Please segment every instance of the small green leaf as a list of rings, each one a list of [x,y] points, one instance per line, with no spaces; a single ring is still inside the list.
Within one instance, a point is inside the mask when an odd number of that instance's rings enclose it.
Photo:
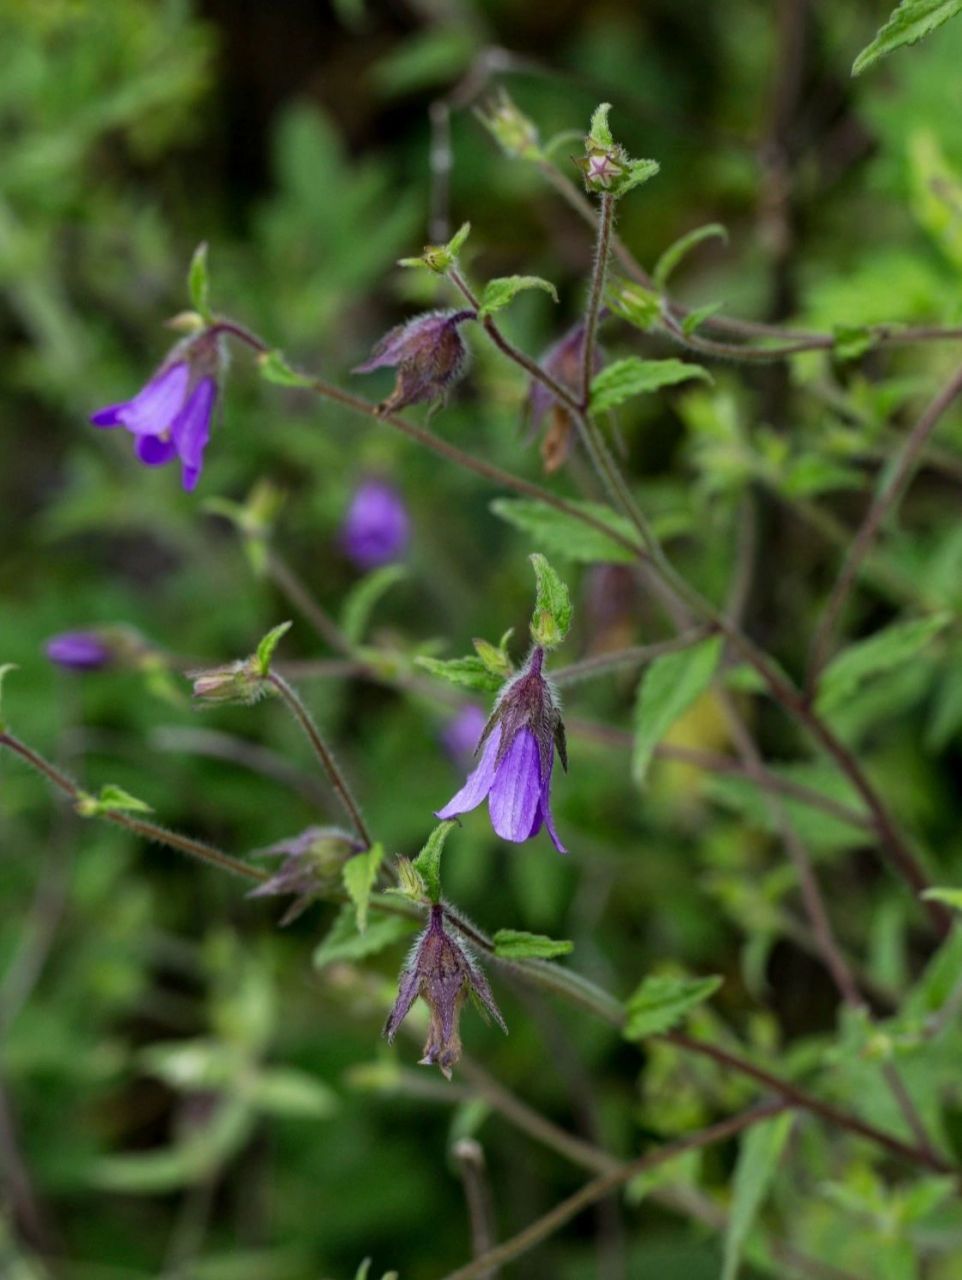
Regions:
[[[593,380],[591,390],[591,412],[598,413],[614,408],[633,396],[655,391],[664,386],[673,385],[693,379],[712,380],[707,371],[698,365],[675,359],[649,361],[633,356],[612,363],[600,371]]]
[[[281,386],[297,388],[308,388],[312,386],[313,382],[312,378],[293,369],[288,363],[282,352],[278,350],[271,350],[260,355],[257,360],[261,375],[266,381]]]
[[[398,887],[390,888],[386,892],[398,895],[413,901],[423,901],[427,893],[427,888],[424,881],[411,860],[402,855],[398,855],[395,860],[395,864],[398,881]]]
[[[513,276],[491,279],[485,286],[478,315],[482,317],[493,314],[509,304],[519,292],[534,289],[540,289],[550,294],[556,304],[559,300],[555,285],[537,276]]]
[[[509,929],[500,929],[494,935],[493,940],[496,955],[506,959],[518,959],[529,958],[552,959],[572,952],[574,948],[573,942],[565,940],[554,940],[546,936]]]
[[[667,1031],[679,1023],[688,1012],[709,998],[722,984],[721,976],[714,975],[701,978],[670,976],[648,976],[626,1003],[626,1016],[625,1038],[636,1040]]]
[[[635,711],[635,738],[632,765],[633,778],[640,785],[644,782],[656,747],[672,726],[708,687],[714,676],[723,649],[723,637],[712,636],[686,649],[657,658],[648,667],[640,684]]]
[[[269,674],[271,662],[275,651],[281,639],[290,629],[293,624],[289,619],[275,627],[262,638],[257,647],[255,655],[255,663],[258,675],[265,677]]]
[[[413,864],[414,871],[421,876],[431,902],[436,903],[440,901],[441,895],[440,864],[442,851],[447,838],[451,831],[457,824],[453,819],[440,823],[432,832]]]
[[[188,275],[188,291],[192,304],[203,320],[209,324],[212,319],[209,300],[208,245],[203,241],[195,250],[191,260]]]
[[[916,42],[929,34],[951,18],[962,12],[962,0],[902,0],[872,41],[859,54],[852,67],[852,75],[858,75],[877,61],[902,46]]]
[[[682,319],[681,325],[684,336],[690,336],[696,332],[704,322],[721,309],[722,303],[717,302],[706,304],[692,310]]]
[[[588,139],[591,143],[599,147],[611,147],[614,141],[608,122],[608,116],[611,109],[611,103],[602,103],[595,110],[592,115],[589,128]]]
[[[383,915],[371,920],[364,932],[359,932],[357,928],[356,912],[353,906],[346,904],[336,918],[330,932],[314,951],[313,964],[319,970],[331,964],[357,961],[378,953],[410,934],[416,926],[415,922],[396,915]]]
[[[828,713],[838,708],[851,697],[867,679],[883,673],[912,659],[951,621],[951,613],[942,612],[930,617],[892,624],[866,639],[850,646],[837,655],[825,669],[820,680],[817,707],[820,713]]]
[[[707,239],[720,238],[727,243],[728,235],[726,228],[718,223],[711,223],[692,230],[678,239],[661,254],[653,270],[653,279],[659,290],[663,290],[671,274],[688,253]]]
[[[534,643],[546,649],[555,648],[564,641],[569,628],[573,611],[567,586],[543,555],[534,552],[529,558],[534,569],[536,580],[536,600],[530,628]]]
[[[933,887],[922,892],[921,899],[928,901],[936,901],[956,910],[962,911],[962,889],[949,887]]]
[[[148,813],[152,812],[151,806],[135,797],[122,788],[114,784],[105,784],[96,797],[82,791],[75,803],[76,812],[84,817],[97,817],[111,812],[124,811]]]
[[[480,638],[474,638],[473,644],[478,655],[485,668],[502,682],[513,674],[514,667],[505,647],[508,639],[513,632],[513,628],[509,630],[502,639],[500,647],[496,647],[485,640]]]
[[[464,222],[448,243],[446,247],[446,251],[451,258],[456,258],[467,239],[470,233],[471,227],[470,222]]]
[[[497,498],[490,503],[490,511],[524,533],[528,534],[549,553],[576,563],[633,563],[641,552],[631,550],[632,544],[637,545],[634,527],[626,518],[601,504],[571,500],[569,505],[609,527],[627,541],[627,546],[575,517],[537,500]]]
[[[459,229],[448,243],[443,246],[427,245],[424,249],[421,257],[400,259],[398,265],[407,268],[418,268],[427,269],[437,274],[445,274],[455,261],[470,232],[471,226],[466,222]]]
[[[650,333],[662,316],[663,301],[659,294],[635,282],[619,281],[611,283],[606,294],[607,303],[615,314],[642,331]]]
[[[353,855],[344,864],[342,870],[343,883],[355,907],[357,928],[360,933],[364,933],[366,929],[370,897],[384,854],[384,847],[378,842],[365,852]]]
[[[733,1195],[724,1246],[724,1259],[721,1280],[735,1280],[752,1225],[764,1201],[795,1118],[790,1111],[754,1125],[742,1136],[733,1182]]]
[[[844,362],[857,360],[869,351],[877,342],[877,337],[868,326],[837,324],[833,326],[834,345],[833,352],[838,360]]]
[[[415,659],[415,665],[461,688],[477,692],[498,691],[503,682],[499,677],[492,674],[479,657],[472,655],[457,659],[443,660],[421,655]]]
[[[0,664],[0,733],[6,732],[7,728],[7,723],[2,714],[2,694],[4,679],[8,673],[18,669],[17,664],[10,663]]]
[[[659,172],[660,166],[658,162],[649,159],[629,160],[627,173],[612,188],[612,193],[616,198],[621,198],[631,190],[647,181]]]
[[[387,564],[364,576],[352,589],[345,600],[341,616],[341,630],[353,646],[359,644],[365,636],[370,618],[377,604],[395,584],[403,580],[408,575],[405,566],[397,564]]]

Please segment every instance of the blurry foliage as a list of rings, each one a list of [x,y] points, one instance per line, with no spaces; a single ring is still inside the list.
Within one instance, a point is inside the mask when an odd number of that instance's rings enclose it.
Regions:
[[[166,821],[243,855],[316,822],[305,745],[274,703],[197,714],[144,671],[69,677],[43,660],[42,641],[64,628],[126,621],[179,661],[213,665],[243,655],[290,610],[209,498],[241,502],[265,478],[283,495],[273,541],[328,612],[399,665],[469,652],[475,636],[526,635],[532,549],[560,559],[576,605],[565,661],[661,635],[657,602],[633,585],[629,609],[614,621],[595,606],[596,560],[624,553],[442,463],[380,427],[289,387],[269,387],[237,358],[199,494],[186,497],[168,471],[139,469],[124,438],[86,428],[92,407],[130,395],[167,350],[163,321],[184,307],[184,269],[197,242],[209,241],[214,303],[323,376],[377,397],[388,382],[353,383],[349,372],[384,330],[419,306],[449,303],[435,278],[393,268],[429,237],[429,106],[496,44],[519,56],[505,81],[544,139],[583,125],[600,97],[614,101],[629,150],[658,157],[662,174],[620,212],[618,232],[649,268],[683,235],[717,221],[729,231],[670,263],[672,294],[686,303],[846,333],[842,356],[802,355],[779,372],[712,363],[713,382],[629,400],[618,411],[633,484],[680,566],[714,600],[730,587],[742,500],[755,494],[759,537],[749,628],[794,673],[846,541],[907,422],[958,359],[951,344],[869,349],[863,325],[962,322],[962,23],[849,82],[849,65],[885,16],[875,3],[817,6],[790,153],[792,215],[787,258],[768,215],[765,156],[777,46],[774,6],[754,0],[696,3],[402,6],[260,6],[191,6],[181,0],[0,0],[0,406],[6,441],[0,479],[0,661],[19,664],[4,682],[4,717],[94,793],[110,783],[143,798]],[[235,883],[63,811],[17,763],[1,757],[0,1103],[11,1112],[28,1183],[8,1182],[0,1219],[3,1276],[298,1280],[399,1270],[404,1280],[434,1279],[468,1254],[467,1220],[449,1144],[467,1132],[484,1142],[503,1235],[520,1228],[572,1189],[572,1171],[475,1101],[411,1086],[414,1040],[389,1051],[377,1040],[410,928],[388,917],[358,934],[349,916],[319,905],[282,933],[277,902],[245,900]],[[690,1013],[693,1032],[765,1057],[881,1126],[904,1132],[877,1065],[894,1060],[934,1136],[962,1154],[959,1018],[943,1014],[962,967],[957,933],[929,964],[917,906],[873,866],[862,830],[789,797],[787,809],[816,856],[838,927],[883,1015],[873,1025],[835,1010],[770,813],[747,780],[656,758],[642,788],[622,753],[571,732],[572,773],[555,781],[557,821],[574,853],[560,860],[545,839],[507,849],[476,813],[449,840],[444,890],[484,925],[572,940],[575,965],[623,997],[651,974],[722,974],[718,996]],[[944,421],[900,516],[868,563],[827,709],[948,887],[962,875],[957,793],[962,714],[958,509],[962,413]],[[497,1079],[565,1128],[586,1128],[621,1157],[751,1102],[755,1088],[660,1041],[636,1049],[567,1006],[539,1009],[493,976],[512,1033],[507,1040],[466,1019],[467,1046]],[[802,1117],[788,1142],[804,1175],[775,1170],[763,1219],[780,1235],[848,1272],[891,1280],[956,1280],[962,1213],[944,1178],[912,1175]],[[526,161],[506,159],[468,109],[454,111],[451,228],[472,219],[465,263],[475,280],[534,273],[556,282],[562,303],[521,293],[498,320],[525,351],[540,352],[580,311],[591,234]],[[389,854],[414,854],[459,775],[437,746],[447,704],[372,683],[315,679],[303,685]],[[626,1218],[630,1275],[716,1278],[723,1254],[658,1193],[731,1207],[734,1148],[677,1160],[631,1188]],[[519,434],[525,380],[475,333],[473,373],[433,425],[443,436],[505,467],[539,479],[539,456]],[[336,536],[353,485],[366,473],[392,475],[410,505],[415,532],[405,576],[358,583]],[[761,700],[751,712],[776,776],[851,807],[851,789]],[[515,1268],[516,1275],[576,1280],[598,1274],[590,1215]],[[666,717],[669,743],[720,752],[731,746],[704,676]],[[629,727],[637,675],[626,671],[569,690],[570,715]],[[611,322],[602,336],[611,361],[677,355],[663,340]],[[785,1275],[748,1225],[742,1276]],[[298,616],[284,658],[330,656]],[[247,743],[292,767],[274,780],[245,766]],[[576,454],[562,491],[598,501]],[[597,1115],[581,1107],[588,1072]]]

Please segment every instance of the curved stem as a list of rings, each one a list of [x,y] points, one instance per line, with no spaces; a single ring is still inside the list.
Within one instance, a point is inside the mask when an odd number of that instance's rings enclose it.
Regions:
[[[118,810],[106,810],[95,815],[152,842],[167,846],[232,874],[260,882],[267,878],[267,873],[250,866],[206,843],[170,830]],[[84,793],[70,777],[24,743],[6,731],[0,734],[0,747],[6,747],[43,776],[75,804],[83,799]]]
[[[371,848],[373,840],[345,777],[316,726],[305,704],[292,686],[275,671],[270,671],[267,677],[303,730],[342,805],[366,848]]]
[[[583,412],[587,412],[590,401],[591,384],[594,371],[596,336],[608,264],[613,220],[615,198],[609,191],[601,195],[594,260],[584,321],[584,337],[580,392],[580,406]]]

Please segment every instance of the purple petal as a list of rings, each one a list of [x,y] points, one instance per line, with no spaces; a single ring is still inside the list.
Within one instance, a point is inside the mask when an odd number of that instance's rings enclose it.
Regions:
[[[93,425],[103,428],[111,428],[123,425],[121,415],[128,407],[130,402],[126,401],[105,407],[90,416],[90,420]]]
[[[501,838],[514,842],[523,842],[533,834],[538,817],[542,791],[539,750],[536,740],[530,729],[524,728],[518,731],[498,769],[489,797],[489,809],[493,828]]]
[[[161,435],[169,429],[181,410],[188,385],[189,371],[186,363],[180,361],[163,369],[149,381],[136,396],[124,405],[116,407],[118,421],[135,435]]]
[[[401,495],[391,486],[379,480],[368,480],[358,487],[351,502],[341,532],[341,543],[350,559],[361,569],[367,570],[392,562],[402,557],[407,547],[410,534],[410,520]]]
[[[182,466],[182,486],[189,491],[195,487],[203,465],[203,454],[210,436],[211,420],[217,389],[215,381],[207,376],[199,382],[181,411],[171,425],[171,431]]]
[[[389,1042],[393,1040],[400,1026],[410,1009],[418,994],[420,979],[415,965],[413,965],[402,973],[397,999],[387,1019],[383,1033]]]
[[[550,771],[548,777],[545,781],[540,799],[538,829],[542,820],[557,851],[563,854],[569,852],[561,842],[556,830],[550,806]]]
[[[456,817],[477,807],[488,795],[495,780],[498,746],[501,736],[501,729],[499,724],[492,731],[484,747],[480,761],[468,778],[465,784],[442,810],[436,811],[435,816],[442,820]]]
[[[48,658],[59,666],[81,670],[91,670],[104,667],[110,662],[113,655],[111,649],[97,633],[77,631],[64,633],[52,637],[46,642],[45,651]]]
[[[396,365],[403,352],[403,340],[409,324],[405,323],[397,326],[384,335],[376,345],[367,361],[353,368],[352,373],[368,373],[382,367]]]
[[[138,436],[136,440],[135,448],[139,460],[149,466],[158,466],[169,462],[176,454],[176,446],[172,440],[165,440],[157,436]]]

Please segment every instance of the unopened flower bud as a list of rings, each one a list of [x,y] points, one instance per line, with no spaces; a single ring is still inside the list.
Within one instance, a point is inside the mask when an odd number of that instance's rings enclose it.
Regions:
[[[507,1033],[507,1027],[495,1002],[486,978],[464,942],[456,935],[445,929],[445,909],[440,903],[431,907],[428,925],[418,938],[401,974],[397,999],[385,1024],[384,1033],[389,1042],[393,1041],[401,1024],[418,996],[424,1000],[430,1010],[430,1024],[421,1065],[438,1065],[448,1080],[461,1055],[459,1027],[460,1012],[466,996],[473,994],[478,1005]]]
[[[566,852],[556,832],[550,805],[550,788],[555,749],[567,769],[566,739],[557,698],[542,673],[544,649],[535,647],[525,668],[504,686],[482,736],[480,760],[463,787],[436,816],[443,820],[459,817],[487,800],[493,829],[501,838],[513,842],[525,842],[545,826],[558,852]]]
[[[380,413],[397,411],[412,404],[443,399],[462,374],[466,366],[467,352],[459,330],[460,324],[477,316],[473,310],[454,311],[448,310],[424,313],[388,332],[375,347],[369,360],[356,367],[354,373],[368,373],[382,367],[394,367],[398,370],[395,386],[390,396],[377,407]]]
[[[259,667],[255,658],[251,657],[218,667],[188,672],[188,677],[193,683],[193,697],[207,704],[226,704],[251,705],[270,691],[270,682]]]
[[[294,837],[284,840],[257,852],[257,857],[280,857],[284,859],[277,872],[249,893],[249,898],[294,895],[294,900],[280,920],[281,927],[291,923],[315,900],[340,887],[342,867],[350,857],[363,850],[363,845],[354,837],[338,828],[313,826]]]
[[[540,143],[538,131],[533,122],[521,112],[505,90],[501,89],[495,98],[488,101],[477,113],[479,119],[494,137],[507,155],[523,159],[536,159],[540,157]]]
[[[406,551],[410,535],[410,519],[402,497],[394,487],[381,480],[369,479],[360,485],[352,498],[341,532],[341,544],[345,552],[357,567],[363,570],[368,570],[399,560]]]
[[[134,667],[152,653],[147,643],[133,628],[121,625],[67,631],[51,637],[44,646],[47,659],[64,668],[79,671],[94,671],[116,666]]]

